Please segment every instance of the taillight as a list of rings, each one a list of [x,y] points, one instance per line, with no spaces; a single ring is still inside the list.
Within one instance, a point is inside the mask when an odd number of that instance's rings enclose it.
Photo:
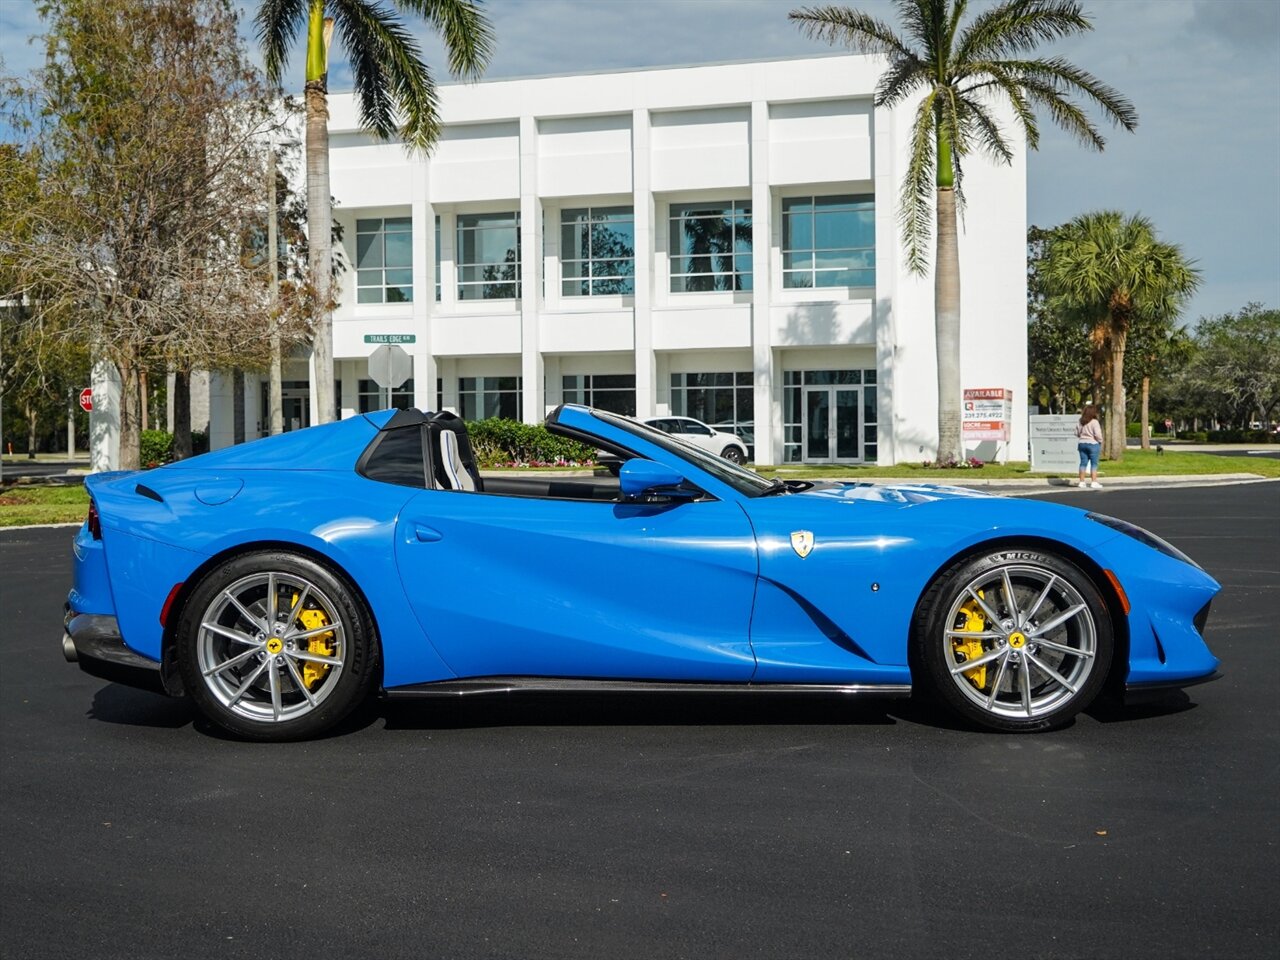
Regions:
[[[88,514],[86,520],[87,529],[93,539],[98,540],[102,540],[100,517],[95,501],[91,498],[90,500]]]

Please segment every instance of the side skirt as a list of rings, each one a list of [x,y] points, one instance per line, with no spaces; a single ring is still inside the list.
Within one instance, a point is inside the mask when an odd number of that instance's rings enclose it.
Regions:
[[[657,693],[688,694],[809,694],[905,698],[911,695],[911,686],[882,684],[706,683],[678,681],[649,681],[527,677],[485,677],[442,681],[401,686],[384,690],[384,696],[389,699],[407,699],[441,697],[457,698],[475,696],[529,693],[628,693],[651,694]]]

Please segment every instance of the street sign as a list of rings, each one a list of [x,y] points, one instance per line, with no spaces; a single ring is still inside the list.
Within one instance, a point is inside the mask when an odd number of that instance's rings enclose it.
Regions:
[[[1012,391],[1004,388],[977,388],[963,390],[962,435],[963,440],[994,441],[1009,441]]]
[[[416,343],[416,334],[365,334],[363,338],[364,343],[369,344],[412,344]]]
[[[93,411],[92,388],[86,387],[81,390],[78,397],[78,401],[80,406],[84,411],[89,412]]]
[[[401,346],[384,344],[373,351],[368,360],[369,377],[377,384],[385,389],[393,389],[402,385],[409,377],[412,372],[412,358]]]

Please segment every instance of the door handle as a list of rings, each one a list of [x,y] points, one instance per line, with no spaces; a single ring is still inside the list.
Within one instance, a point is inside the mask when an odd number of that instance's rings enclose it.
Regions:
[[[421,542],[435,542],[442,540],[442,534],[437,530],[431,527],[421,523],[414,523],[414,530],[416,539]]]

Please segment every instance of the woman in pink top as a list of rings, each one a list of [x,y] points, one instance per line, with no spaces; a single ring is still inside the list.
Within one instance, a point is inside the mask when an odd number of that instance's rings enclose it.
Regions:
[[[1078,486],[1082,488],[1090,487],[1094,489],[1102,489],[1097,479],[1097,475],[1103,436],[1099,418],[1100,414],[1097,405],[1089,404],[1084,407],[1075,431],[1078,441],[1079,463],[1079,477]],[[1090,482],[1086,482],[1086,469],[1090,469]]]

